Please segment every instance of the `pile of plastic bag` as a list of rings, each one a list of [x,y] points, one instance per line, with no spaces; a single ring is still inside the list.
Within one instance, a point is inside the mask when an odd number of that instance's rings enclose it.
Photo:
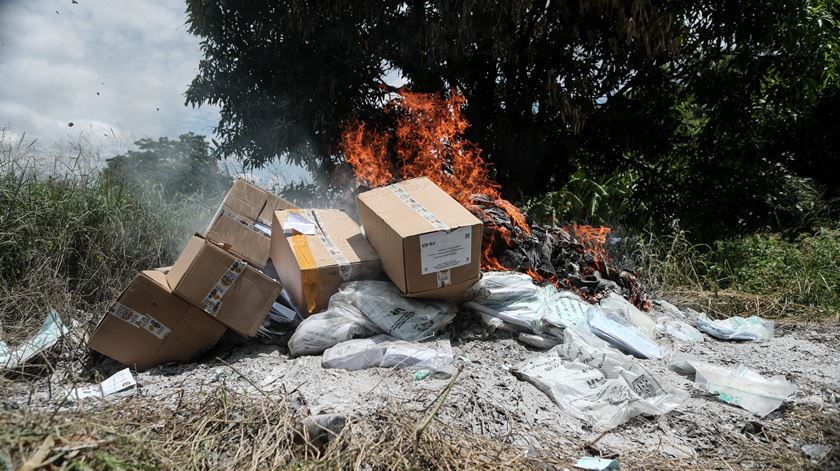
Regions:
[[[585,328],[587,321],[586,312],[590,305],[574,293],[565,291],[561,292],[551,285],[537,287],[529,275],[516,272],[487,272],[473,288],[471,300],[466,306],[481,315],[485,323],[494,327],[536,335],[545,334],[557,334],[567,327]]]
[[[668,413],[687,399],[688,393],[670,387],[635,360],[611,348],[604,342],[590,335],[567,328],[564,332],[564,342],[549,351],[526,361],[511,370],[515,376],[534,385],[571,414],[588,422],[598,429],[612,428],[640,414],[659,415]]]
[[[403,297],[396,286],[389,282],[375,281],[355,281],[342,285],[340,291],[331,297],[327,310],[304,319],[298,326],[288,343],[292,356],[323,354],[322,365],[328,368],[339,368],[355,370],[373,367],[407,367],[437,371],[446,371],[446,366],[452,363],[451,347],[446,339],[429,342],[419,341],[433,338],[438,331],[454,319],[457,309],[452,303]]]

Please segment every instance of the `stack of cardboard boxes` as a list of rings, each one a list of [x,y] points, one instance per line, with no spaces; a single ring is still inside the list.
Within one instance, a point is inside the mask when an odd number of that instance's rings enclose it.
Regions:
[[[343,211],[322,209],[302,209],[242,179],[235,181],[204,235],[195,235],[169,270],[143,271],[132,281],[103,318],[90,339],[90,347],[140,371],[165,362],[186,361],[215,344],[227,328],[243,336],[254,336],[284,288],[301,318],[323,310],[342,282],[380,278],[382,270],[406,296],[459,301],[468,288],[480,278],[481,222],[427,178],[417,178],[366,192],[358,196],[359,215],[365,231]],[[267,275],[269,255],[279,281]]]
[[[140,272],[126,288],[99,323],[89,341],[89,347],[139,371],[165,362],[186,361],[215,345],[227,328],[243,335],[253,335],[282,289],[281,283],[261,272],[268,259],[271,218],[275,210],[294,208],[292,204],[242,179],[237,179],[225,197],[204,236],[194,235],[171,268]]]

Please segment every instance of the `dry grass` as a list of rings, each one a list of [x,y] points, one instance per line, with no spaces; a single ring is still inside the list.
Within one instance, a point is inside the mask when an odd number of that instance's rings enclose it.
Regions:
[[[511,443],[509,437],[476,436],[457,424],[434,420],[417,443],[414,430],[423,417],[417,413],[406,412],[394,404],[370,416],[351,418],[346,427],[328,445],[314,446],[295,431],[302,417],[284,397],[271,399],[234,393],[222,386],[199,397],[178,396],[176,407],[163,407],[140,394],[96,404],[90,402],[65,410],[7,410],[0,412],[0,461],[11,467],[48,462],[51,469],[496,469],[561,469],[570,467],[578,457],[588,454],[584,444],[574,447],[545,443],[538,454]],[[783,420],[767,424],[754,433],[727,433],[718,438],[725,444],[714,453],[687,460],[672,460],[650,449],[618,458],[625,469],[751,469],[771,467],[783,469],[824,468],[840,463],[840,450],[836,446],[820,464],[813,463],[802,454],[797,443],[837,444],[840,437],[840,417],[807,407],[794,407],[783,412]]]
[[[690,307],[698,311],[707,313],[711,318],[725,318],[737,315],[746,317],[754,315],[784,323],[831,322],[835,323],[840,322],[840,313],[818,306],[801,304],[789,301],[779,297],[747,293],[731,290],[709,291],[698,289],[686,289],[672,288],[663,292],[663,296],[679,306]]]

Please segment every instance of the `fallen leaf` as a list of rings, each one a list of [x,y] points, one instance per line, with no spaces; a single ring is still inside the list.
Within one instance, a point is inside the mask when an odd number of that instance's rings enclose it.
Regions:
[[[36,451],[22,465],[19,469],[19,471],[31,471],[39,468],[44,465],[45,461],[48,456],[51,449],[54,444],[54,439],[52,435],[48,435],[44,440]]]
[[[62,445],[53,448],[54,451],[59,452],[66,452],[96,447],[103,441],[91,436],[76,434],[62,439]]]

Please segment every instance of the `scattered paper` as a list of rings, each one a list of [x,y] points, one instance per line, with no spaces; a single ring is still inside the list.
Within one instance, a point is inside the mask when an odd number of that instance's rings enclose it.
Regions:
[[[315,235],[316,231],[316,226],[314,222],[296,213],[290,212],[283,224],[283,230],[285,234],[292,234],[297,233],[305,235]]]
[[[801,446],[801,450],[810,458],[813,463],[818,464],[826,457],[831,450],[831,447],[821,444],[806,444]]]
[[[576,468],[599,471],[608,470],[619,470],[620,466],[618,461],[593,457],[581,457],[575,465]]]
[[[637,361],[608,346],[605,342],[590,335],[567,328],[564,332],[564,342],[546,353],[534,357],[522,363],[511,370],[516,377],[533,385],[546,394],[557,404],[572,415],[591,424],[598,429],[611,429],[640,414],[659,415],[668,413],[686,400],[688,396],[686,392],[672,388],[647,370]]]
[[[656,333],[655,328],[655,322],[651,316],[645,313],[640,310],[618,293],[614,292],[609,292],[608,296],[599,302],[599,306],[602,311],[608,314],[615,314],[634,326],[650,338],[654,338]]]
[[[570,327],[580,330],[588,330],[586,312],[590,305],[573,292],[559,291],[552,285],[536,286],[529,275],[515,272],[486,272],[471,290],[471,301],[466,304],[471,310],[480,314],[486,323],[494,327],[540,335],[555,330]],[[494,322],[491,318],[499,319]]]
[[[39,353],[51,347],[66,333],[66,329],[63,324],[60,317],[52,308],[48,313],[37,334],[21,345],[14,349],[10,349],[5,342],[0,341],[0,369],[13,369],[25,363]]]
[[[656,328],[657,332],[661,334],[667,335],[681,342],[694,343],[705,341],[701,332],[685,322],[677,319],[665,318],[661,318],[657,321]]]
[[[104,397],[124,390],[136,385],[136,381],[128,368],[125,368],[100,383],[96,385],[89,385],[74,389],[69,392],[68,398],[78,400],[93,397]]]
[[[417,370],[429,370],[438,375],[447,377],[452,374],[453,353],[449,339],[444,337],[432,339],[421,342],[409,342],[385,335],[379,335],[371,338],[348,340],[328,349],[323,353],[322,364],[323,368],[334,368],[355,371],[374,367],[389,368],[393,367]]]

